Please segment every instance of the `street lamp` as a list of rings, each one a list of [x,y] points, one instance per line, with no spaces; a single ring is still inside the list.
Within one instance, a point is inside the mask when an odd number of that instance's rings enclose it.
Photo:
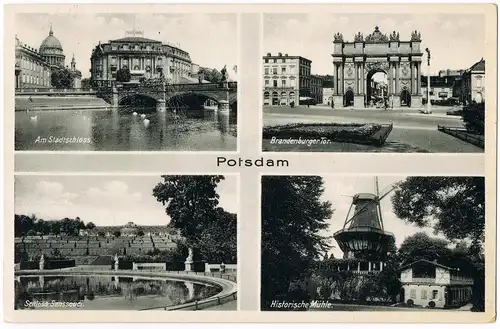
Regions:
[[[428,114],[432,113],[431,109],[430,92],[430,87],[431,89],[430,82],[430,59],[431,57],[429,48],[426,48],[425,50],[427,54],[427,63],[428,67],[427,82],[427,108],[426,113]]]

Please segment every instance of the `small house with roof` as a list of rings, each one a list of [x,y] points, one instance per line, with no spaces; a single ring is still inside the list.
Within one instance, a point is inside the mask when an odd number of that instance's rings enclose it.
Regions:
[[[439,308],[459,307],[470,302],[472,295],[473,278],[461,274],[460,269],[446,266],[435,261],[431,261],[424,259],[419,260],[403,266],[400,269],[400,279],[402,286],[400,296],[400,301],[408,304],[419,305],[424,307]]]

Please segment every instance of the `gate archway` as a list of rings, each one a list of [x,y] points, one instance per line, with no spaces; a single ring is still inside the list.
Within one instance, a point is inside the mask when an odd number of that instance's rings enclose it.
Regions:
[[[350,89],[348,89],[345,94],[344,97],[344,107],[354,106],[354,94],[352,90]]]
[[[406,88],[401,91],[400,100],[401,98],[401,106],[411,107],[411,96],[409,91]]]
[[[354,95],[353,103],[356,108],[368,106],[372,95],[368,95],[370,76],[377,72],[385,72],[387,76],[387,99],[391,99],[393,107],[401,107],[401,93],[405,87],[410,96],[410,100],[405,99],[407,104],[413,107],[419,107],[417,100],[421,98],[421,65],[423,53],[420,48],[421,44],[421,34],[417,31],[413,31],[408,41],[400,40],[399,33],[394,31],[388,35],[381,32],[377,26],[373,32],[365,37],[359,31],[354,37],[353,41],[345,41],[342,33],[335,33],[334,38],[334,51],[332,55],[334,64],[334,89],[333,102],[338,104],[343,103],[350,87]]]

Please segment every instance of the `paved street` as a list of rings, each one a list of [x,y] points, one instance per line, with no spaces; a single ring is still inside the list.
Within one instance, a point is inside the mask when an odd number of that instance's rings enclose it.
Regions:
[[[375,123],[386,124],[393,123],[394,127],[384,146],[380,148],[364,145],[356,145],[349,143],[333,143],[329,145],[300,150],[295,146],[286,147],[268,144],[264,141],[263,146],[265,151],[284,151],[365,152],[425,152],[448,153],[462,152],[469,153],[484,152],[480,148],[451,136],[438,131],[436,126],[441,125],[453,127],[463,127],[462,119],[457,116],[446,116],[446,112],[451,108],[432,108],[433,113],[429,115],[419,113],[417,109],[399,109],[395,110],[363,109],[349,110],[315,106],[310,108],[304,107],[264,107],[264,113],[263,118],[265,126],[300,122],[309,123],[326,123],[330,122],[341,123]]]

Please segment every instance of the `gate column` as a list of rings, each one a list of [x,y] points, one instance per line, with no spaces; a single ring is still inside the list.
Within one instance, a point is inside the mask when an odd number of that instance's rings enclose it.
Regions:
[[[363,57],[360,56],[355,58],[355,65],[356,77],[355,82],[356,90],[356,94],[354,97],[354,107],[357,108],[364,108],[365,106],[365,97],[363,85],[364,75],[364,69],[362,69],[362,66],[364,61]]]
[[[391,56],[390,59],[391,68],[390,69],[393,74],[392,73],[391,87],[392,85],[391,94],[392,100],[390,105],[389,106],[393,108],[399,108],[401,103],[400,102],[399,69],[400,65],[399,64],[399,57],[395,56]]]

